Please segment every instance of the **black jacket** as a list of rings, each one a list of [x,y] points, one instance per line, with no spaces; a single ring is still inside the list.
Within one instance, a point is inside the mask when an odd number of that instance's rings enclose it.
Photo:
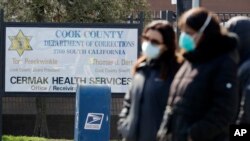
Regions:
[[[229,130],[229,125],[236,116],[237,106],[237,62],[235,49],[238,41],[233,37],[225,36],[212,36],[198,46],[196,50],[185,54],[184,56],[186,60],[177,73],[171,86],[168,104],[171,110],[166,110],[159,134],[163,131],[167,129],[168,134],[171,134],[171,141],[187,141],[188,136],[192,138],[193,141],[224,141],[227,139]],[[165,114],[169,113],[169,115]]]
[[[118,130],[122,135],[124,139],[122,140],[131,141],[156,141],[156,134],[160,126],[164,112],[167,101],[169,89],[174,76],[177,71],[178,66],[175,64],[177,69],[172,69],[169,74],[166,80],[160,79],[160,66],[159,66],[153,62],[148,63],[147,65],[144,61],[134,76],[131,85],[129,92],[125,95],[124,99],[123,108],[119,116],[120,118],[118,122]],[[170,67],[174,68],[173,66]]]
[[[240,44],[238,48],[240,55],[240,63],[238,71],[239,83],[239,90],[241,98],[240,107],[241,105],[237,120],[237,123],[250,124],[250,18],[244,17],[236,17],[232,19],[227,23],[227,28],[228,26],[229,30],[235,33],[239,36]]]

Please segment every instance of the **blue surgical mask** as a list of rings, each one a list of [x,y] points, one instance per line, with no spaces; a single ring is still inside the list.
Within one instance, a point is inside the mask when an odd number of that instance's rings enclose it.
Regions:
[[[195,50],[195,45],[196,45],[194,40],[193,37],[188,34],[184,32],[182,32],[179,38],[179,46],[185,50],[187,52],[189,52]]]
[[[148,59],[156,59],[160,54],[160,48],[155,45],[154,46],[151,42],[145,41],[142,43],[142,48],[143,54],[147,56]]]
[[[179,38],[179,46],[188,52],[195,50],[196,43],[193,37],[190,35],[184,32],[182,32]],[[196,40],[199,40],[202,34],[210,22],[212,18],[210,15],[208,15],[204,23],[200,29],[199,30],[197,34],[197,36]]]

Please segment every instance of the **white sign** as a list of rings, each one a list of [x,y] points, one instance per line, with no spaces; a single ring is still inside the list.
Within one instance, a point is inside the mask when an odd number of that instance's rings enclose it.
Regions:
[[[103,113],[88,113],[87,117],[85,122],[84,129],[93,130],[100,130],[101,128],[102,123],[104,115]]]
[[[100,85],[110,85],[112,92],[125,93],[131,80],[131,76],[130,71],[137,58],[138,46],[138,29],[128,28],[65,28],[21,27],[6,27],[6,42],[5,46],[6,50],[5,67],[5,92],[75,92],[77,84]]]
[[[172,5],[177,4],[177,0],[171,0],[171,3]]]

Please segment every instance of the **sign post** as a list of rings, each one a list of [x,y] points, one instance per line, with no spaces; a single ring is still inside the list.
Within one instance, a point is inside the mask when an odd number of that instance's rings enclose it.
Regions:
[[[2,140],[2,126],[3,128],[2,122],[3,124],[2,119],[2,109],[3,105],[2,100],[2,96],[4,91],[3,90],[3,71],[4,70],[0,69],[0,140]],[[1,38],[3,38],[3,30],[4,28],[3,29],[4,16],[3,11],[1,8],[0,10],[0,44],[3,48],[3,40]],[[3,61],[1,61],[0,66],[2,69],[3,67]],[[3,52],[0,52],[0,56],[4,55],[3,54]]]
[[[74,140],[77,141],[109,141],[110,137],[110,114],[111,96],[111,92],[110,87],[106,86],[95,86],[87,85],[89,86],[79,85],[77,89],[76,96],[76,102],[75,123],[75,127]]]

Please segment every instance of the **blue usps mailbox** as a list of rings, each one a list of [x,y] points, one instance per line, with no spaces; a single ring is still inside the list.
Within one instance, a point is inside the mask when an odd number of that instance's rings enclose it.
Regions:
[[[110,115],[111,95],[111,91],[110,87],[106,86],[101,86],[79,85],[77,89],[76,96],[76,102],[75,123],[75,127],[74,140],[77,141],[109,141],[110,136]]]

